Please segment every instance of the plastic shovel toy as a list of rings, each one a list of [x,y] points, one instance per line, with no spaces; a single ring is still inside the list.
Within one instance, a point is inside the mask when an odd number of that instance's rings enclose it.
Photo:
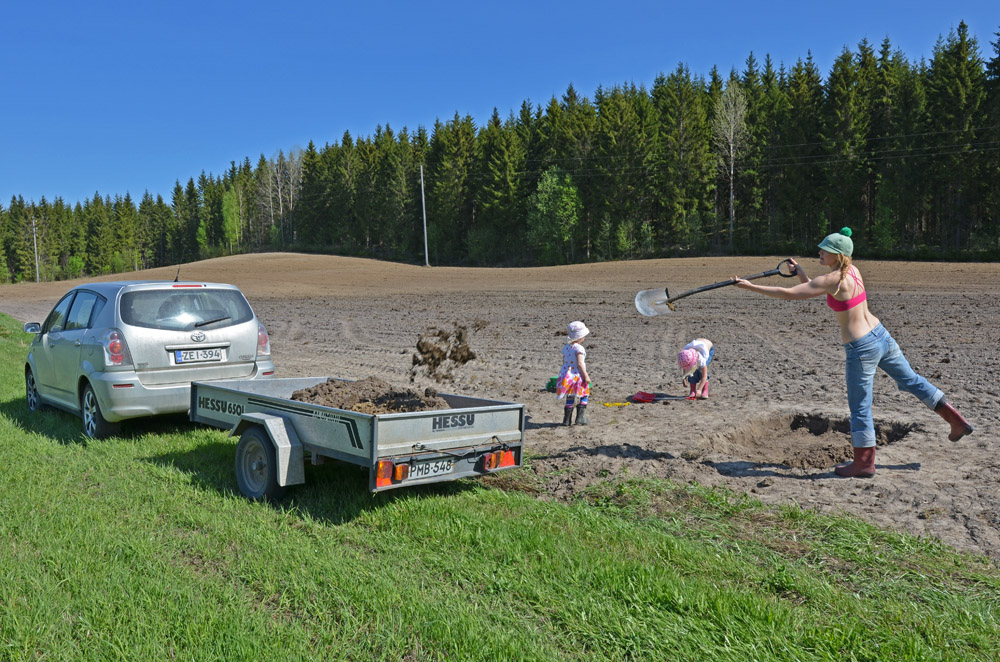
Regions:
[[[735,282],[731,280],[727,280],[693,289],[671,297],[667,288],[656,288],[639,291],[635,298],[635,306],[638,312],[645,316],[656,316],[665,314],[675,310],[674,302],[694,294],[731,285]],[[796,274],[788,259],[779,263],[776,269],[742,277],[746,280],[752,280],[777,275],[788,278]]]

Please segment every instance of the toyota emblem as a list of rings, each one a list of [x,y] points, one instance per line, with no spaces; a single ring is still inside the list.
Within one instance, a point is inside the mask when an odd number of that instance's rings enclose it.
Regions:
[[[196,331],[190,335],[192,341],[197,342],[201,342],[206,339],[206,335],[201,331]]]

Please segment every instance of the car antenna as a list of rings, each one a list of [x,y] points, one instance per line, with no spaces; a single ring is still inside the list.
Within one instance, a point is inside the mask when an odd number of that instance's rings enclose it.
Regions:
[[[179,265],[174,281],[175,283],[179,281],[180,267]]]

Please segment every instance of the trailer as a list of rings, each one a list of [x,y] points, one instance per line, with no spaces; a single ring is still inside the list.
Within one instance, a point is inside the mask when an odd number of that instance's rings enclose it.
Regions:
[[[252,500],[278,501],[283,497],[287,486],[305,483],[305,463],[322,464],[327,458],[367,467],[371,492],[484,475],[521,466],[525,424],[525,405],[440,393],[451,409],[373,415],[292,400],[292,393],[328,381],[326,377],[260,379],[192,382],[190,420],[229,430],[230,436],[238,436],[234,471],[240,492]]]

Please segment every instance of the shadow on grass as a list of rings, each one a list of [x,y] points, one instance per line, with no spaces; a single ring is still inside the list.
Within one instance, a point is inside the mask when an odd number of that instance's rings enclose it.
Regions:
[[[259,502],[259,506],[285,512],[300,512],[315,520],[333,524],[350,522],[363,512],[374,510],[399,499],[408,499],[447,496],[462,493],[475,487],[472,479],[465,479],[429,485],[418,485],[376,493],[369,492],[368,468],[329,459],[321,465],[313,465],[306,459],[304,484],[288,486],[284,498],[277,503]],[[218,440],[213,440],[188,450],[169,453],[143,458],[152,463],[173,468],[188,475],[195,486],[224,495],[234,495],[242,499],[235,477],[235,454],[237,439],[227,437],[225,432],[219,431]]]
[[[26,432],[46,436],[63,445],[77,445],[85,447],[92,443],[100,443],[101,440],[90,439],[84,435],[80,416],[55,407],[47,406],[37,412],[29,412],[23,396],[0,403],[0,414]],[[128,441],[134,441],[148,434],[182,434],[199,426],[190,422],[185,414],[175,414],[126,420],[120,423],[120,431],[112,437]]]
[[[335,461],[327,461],[322,465],[312,466],[307,459],[305,469],[305,484],[288,487],[285,498],[277,504],[259,504],[283,511],[299,511],[315,519],[336,524],[350,521],[361,513],[404,498],[423,498],[459,494],[475,487],[474,478],[427,485],[417,485],[373,494],[368,490],[368,468]],[[190,449],[143,458],[148,462],[177,469],[190,476],[193,485],[225,495],[240,495],[235,478],[235,452],[237,439],[228,437],[227,432],[191,422],[184,413],[135,419],[122,422],[120,432],[113,438],[131,442],[139,442],[149,435],[176,435],[199,434],[210,440]],[[23,395],[0,403],[0,415],[25,432],[41,435],[63,445],[78,445],[84,447],[103,442],[83,436],[81,417],[49,406],[38,412],[28,412]]]

